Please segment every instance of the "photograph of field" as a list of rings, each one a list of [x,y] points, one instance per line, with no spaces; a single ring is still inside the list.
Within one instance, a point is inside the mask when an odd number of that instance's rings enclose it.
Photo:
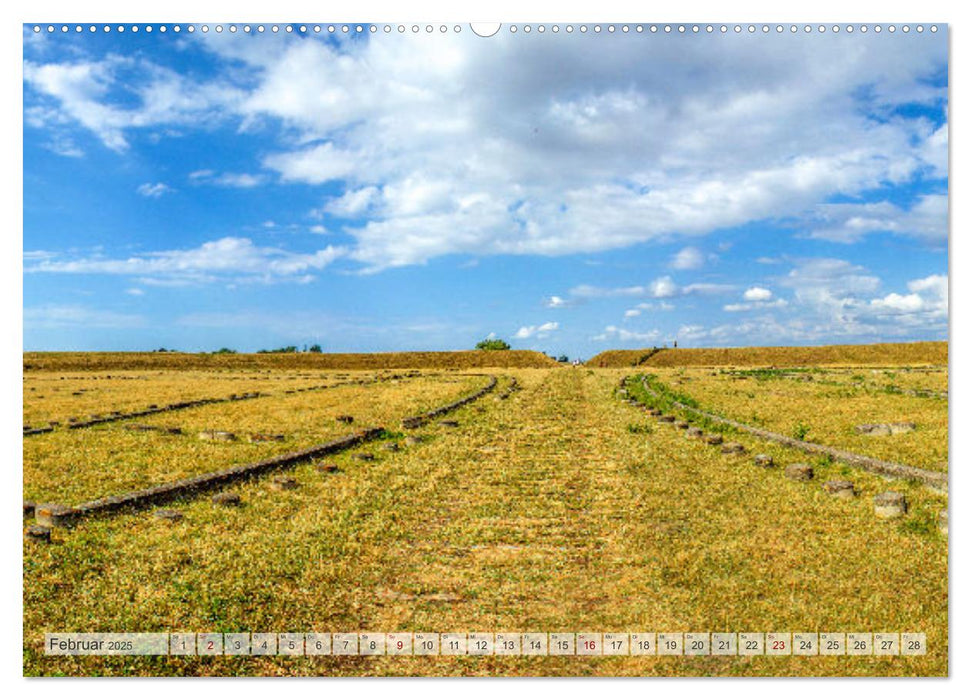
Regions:
[[[948,25],[352,24],[163,24],[23,25],[24,194],[22,399],[22,670],[25,677],[504,676],[527,677],[949,677],[949,585],[950,387],[948,255]]]

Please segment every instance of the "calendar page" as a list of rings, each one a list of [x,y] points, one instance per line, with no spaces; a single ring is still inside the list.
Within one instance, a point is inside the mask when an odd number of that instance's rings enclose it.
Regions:
[[[632,4],[629,21],[347,21],[355,11],[321,6],[292,23],[267,5],[264,21],[27,21],[22,27],[23,216],[22,311],[23,675],[30,676],[948,677],[949,638],[949,25],[945,22],[651,22]]]

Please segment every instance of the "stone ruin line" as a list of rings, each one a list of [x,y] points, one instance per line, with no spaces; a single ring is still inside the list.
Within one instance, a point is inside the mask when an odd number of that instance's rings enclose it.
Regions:
[[[90,501],[74,507],[55,504],[38,504],[34,509],[34,517],[38,525],[49,527],[68,527],[87,517],[109,514],[125,509],[138,509],[221,487],[229,483],[259,476],[271,471],[287,467],[322,456],[343,451],[361,444],[379,439],[386,433],[382,427],[376,427],[357,432],[329,442],[252,463],[240,465],[116,496],[112,496]],[[489,384],[472,394],[423,414],[402,420],[403,427],[419,427],[435,417],[443,415],[480,398],[495,388],[498,379],[491,375]]]
[[[672,405],[681,410],[736,429],[766,440],[784,445],[807,453],[825,455],[843,463],[883,476],[915,480],[933,488],[948,492],[948,476],[944,474],[923,469],[909,465],[881,460],[816,443],[799,440],[777,433],[752,426],[689,406],[670,399]],[[661,397],[648,386],[646,380],[642,380],[641,384],[645,391],[656,399]]]
[[[66,426],[67,430],[85,428],[100,424],[132,419],[171,411],[182,410],[201,406],[274,396],[276,394],[259,392],[250,392],[242,394],[233,394],[226,398],[207,398],[178,402],[162,406],[151,406],[145,409],[125,413],[119,412],[113,412],[102,417],[81,421],[70,422]],[[327,385],[318,385],[284,390],[283,394],[290,394],[356,385],[366,385],[394,379],[409,378],[418,375],[410,374],[404,375],[395,375],[367,380],[362,379],[343,382]],[[28,428],[23,431],[24,436],[48,433],[54,430],[53,426]]]
[[[220,487],[226,484],[244,479],[256,477],[273,470],[292,466],[300,462],[341,451],[362,443],[373,440],[383,434],[383,428],[371,428],[328,442],[253,463],[245,464],[115,496],[98,499],[73,507],[50,504],[36,505],[35,518],[39,525],[64,527],[69,526],[86,517],[111,513],[127,508],[141,508]]]
[[[437,417],[446,414],[478,399],[492,391],[497,385],[497,377],[492,374],[489,378],[489,383],[484,387],[471,394],[445,405],[419,415],[406,418],[401,421],[402,428],[411,429],[420,427]]]

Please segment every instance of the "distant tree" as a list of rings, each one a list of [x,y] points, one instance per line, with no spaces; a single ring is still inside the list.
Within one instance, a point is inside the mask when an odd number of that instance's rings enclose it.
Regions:
[[[308,352],[313,353],[322,353],[322,349],[320,345],[318,344],[314,344],[309,347]]]
[[[213,352],[212,354],[237,354],[236,350],[224,347],[218,350]]]
[[[269,354],[292,353],[297,353],[298,351],[297,346],[290,345],[292,346],[286,346],[279,348],[267,350],[268,349],[262,349],[258,351],[257,350],[258,354]]]
[[[476,349],[481,350],[508,350],[512,348],[508,343],[501,339],[495,338],[488,338],[476,344]]]
[[[564,363],[568,363],[569,359],[567,355],[561,355],[556,358],[557,362]]]

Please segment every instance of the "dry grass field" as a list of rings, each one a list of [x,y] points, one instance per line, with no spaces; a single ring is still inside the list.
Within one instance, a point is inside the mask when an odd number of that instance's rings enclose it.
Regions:
[[[805,347],[689,348],[665,348],[655,352],[650,349],[637,350],[607,351],[589,359],[588,365],[600,367],[625,367],[641,365],[652,367],[721,366],[756,367],[762,366],[797,367],[822,365],[845,366],[890,366],[895,367],[937,365],[948,365],[948,347],[946,342],[920,342],[916,343],[893,343],[862,345],[840,345]]]
[[[132,353],[111,352],[91,353],[63,352],[40,352],[24,353],[24,371],[29,372],[43,370],[55,372],[75,371],[142,370],[160,369],[179,370],[206,369],[247,370],[258,369],[281,370],[303,369],[310,370],[371,370],[416,368],[439,369],[463,369],[489,367],[546,367],[556,365],[555,361],[540,352],[523,350],[487,351],[466,351],[359,353],[280,353],[224,354],[164,352]]]
[[[261,380],[237,367],[231,374],[171,370],[107,389],[99,413],[124,400],[156,404],[151,387],[168,396],[202,396],[260,389],[274,396],[158,414],[137,422],[184,428],[184,435],[127,432],[121,422],[24,438],[24,499],[57,498],[70,503],[275,454],[349,432],[335,417],[351,413],[357,425],[383,425],[393,432],[377,442],[328,458],[339,470],[322,471],[309,461],[292,469],[296,490],[272,491],[266,477],[233,485],[242,506],[216,506],[207,493],[166,505],[184,515],[176,523],[154,517],[152,509],[84,520],[72,529],[55,528],[51,544],[24,541],[24,673],[28,675],[384,675],[942,676],[948,673],[948,542],[936,527],[948,497],[914,483],[886,479],[746,436],[733,436],[748,452],[728,455],[622,401],[617,389],[624,376],[650,371],[706,408],[758,415],[781,430],[802,415],[815,439],[839,442],[849,424],[900,418],[918,422],[916,433],[846,445],[905,462],[947,463],[947,401],[882,391],[877,386],[904,376],[864,375],[877,388],[855,387],[853,374],[819,372],[813,383],[783,378],[733,380],[737,370],[555,367],[476,370],[477,375],[424,371],[420,377],[286,395],[282,388],[322,381],[280,370]],[[312,657],[47,657],[41,647],[47,631],[341,632],[556,631],[915,631],[927,634],[927,656]],[[501,378],[497,391],[448,415],[459,425],[401,430],[400,419],[483,387],[489,373]],[[77,378],[54,379],[47,368],[25,374],[25,415],[62,416],[68,407],[29,391],[29,386],[74,387]],[[285,443],[202,443],[195,433],[208,429],[285,434]],[[817,472],[813,481],[800,483],[751,463],[755,452],[770,454],[779,465],[810,461]],[[911,506],[905,518],[887,521],[874,518],[872,496],[891,488],[905,494]],[[836,499],[820,487],[828,479],[852,479],[857,497]],[[945,369],[927,370],[939,389]],[[514,378],[521,390],[499,399]],[[361,451],[374,454],[372,462],[354,458]],[[424,438],[405,446],[404,435]]]
[[[819,443],[888,461],[896,461],[930,470],[947,471],[948,453],[948,402],[946,398],[916,396],[888,391],[877,384],[856,385],[847,378],[833,380],[825,373],[719,372],[698,368],[678,369],[652,369],[653,374],[673,390],[696,401],[703,408],[719,415],[796,438]],[[885,436],[861,434],[856,429],[857,425],[912,422],[917,425],[913,432]]]
[[[74,430],[60,430],[27,438],[24,442],[24,498],[37,502],[77,503],[261,459],[334,439],[353,430],[336,419],[346,414],[354,417],[354,427],[384,427],[395,432],[401,417],[416,414],[467,394],[485,383],[482,377],[457,376],[453,377],[424,377],[332,388],[289,395],[278,395],[231,403],[210,405]],[[213,430],[231,432],[237,439],[229,442],[200,440],[199,433]],[[180,435],[127,429],[133,424],[182,429]],[[283,435],[283,441],[249,442],[251,436],[258,435]],[[151,397],[151,384],[142,389]]]

